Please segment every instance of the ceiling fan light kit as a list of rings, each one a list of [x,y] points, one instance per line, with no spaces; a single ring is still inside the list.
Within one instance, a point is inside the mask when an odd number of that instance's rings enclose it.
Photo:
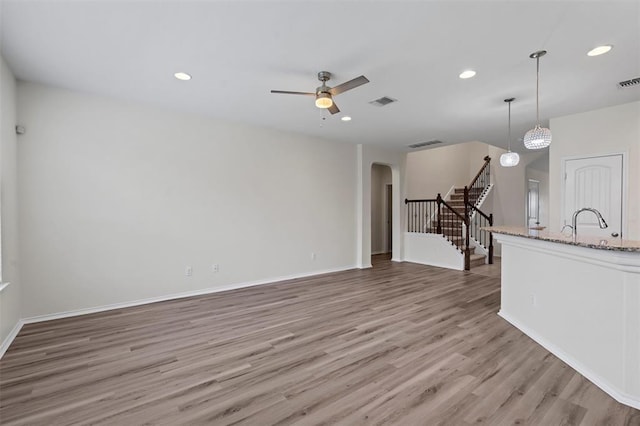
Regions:
[[[316,96],[316,98],[315,103],[316,107],[324,109],[329,108],[333,105],[333,101],[330,94],[328,93],[323,92],[319,92]]]
[[[299,92],[289,91],[271,90],[271,93],[282,94],[290,94],[311,96],[315,97],[315,106],[322,109],[327,109],[332,115],[341,112],[333,100],[333,96],[335,96],[346,91],[353,89],[369,82],[369,80],[364,76],[360,76],[332,88],[326,85],[326,82],[331,79],[331,73],[327,71],[322,71],[318,73],[318,80],[322,82],[321,86],[317,87],[315,92]]]
[[[530,58],[536,59],[537,68],[536,81],[536,126],[525,134],[523,141],[526,148],[533,150],[542,149],[548,147],[552,140],[552,135],[550,129],[541,127],[539,117],[539,63],[540,57],[544,56],[547,52],[544,50],[531,53]]]
[[[511,104],[516,98],[508,98],[503,101],[508,103],[508,134],[507,138],[508,146],[508,152],[504,153],[500,156],[500,162],[501,166],[506,167],[512,167],[516,166],[519,162],[519,154],[515,152],[511,152],[510,148],[511,132]]]

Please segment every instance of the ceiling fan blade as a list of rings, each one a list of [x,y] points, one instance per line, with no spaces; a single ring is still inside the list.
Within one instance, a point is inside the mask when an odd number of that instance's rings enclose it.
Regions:
[[[334,101],[331,107],[328,108],[329,111],[332,115],[337,113],[340,112],[340,111],[335,102],[336,101]]]
[[[316,96],[316,93],[314,92],[303,92],[289,91],[271,90],[271,93],[282,94],[290,94],[299,95]]]
[[[333,95],[337,95],[344,92],[355,88],[364,84],[368,83],[370,81],[364,76],[360,76],[358,77],[346,82],[332,88],[328,91]]]

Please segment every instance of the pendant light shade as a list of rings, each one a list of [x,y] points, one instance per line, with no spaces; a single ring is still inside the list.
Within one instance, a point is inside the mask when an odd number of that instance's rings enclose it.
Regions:
[[[525,135],[523,140],[526,148],[533,150],[542,149],[547,147],[551,144],[552,136],[550,129],[541,127],[538,123],[534,129],[529,130]]]
[[[536,59],[537,68],[536,81],[536,126],[525,134],[523,141],[526,148],[534,150],[541,149],[548,147],[552,140],[552,135],[549,129],[540,126],[539,113],[539,59],[547,53],[544,49],[531,54],[530,58]]]
[[[519,154],[515,152],[511,152],[510,148],[511,132],[511,102],[515,100],[515,98],[509,98],[504,100],[504,101],[508,103],[508,134],[507,138],[508,146],[508,152],[504,153],[500,156],[500,162],[501,166],[506,167],[511,167],[516,166],[519,162]]]
[[[512,167],[516,166],[519,162],[519,154],[515,152],[510,152],[510,151],[506,153],[501,154],[500,161],[501,166],[506,167]]]

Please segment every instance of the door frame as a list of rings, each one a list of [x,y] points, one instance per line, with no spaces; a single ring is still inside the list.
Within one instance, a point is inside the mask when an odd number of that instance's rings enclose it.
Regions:
[[[527,205],[525,215],[526,213],[526,224],[528,229],[532,225],[529,223],[530,215],[530,186],[531,182],[537,183],[538,187],[537,199],[536,203],[537,211],[537,223],[534,225],[539,227],[540,223],[540,181],[536,179],[527,178]]]
[[[385,245],[384,249],[385,253],[392,253],[393,247],[393,228],[392,224],[393,216],[392,210],[393,204],[393,184],[385,184],[385,239]]]
[[[581,155],[569,156],[561,157],[561,168],[560,209],[560,219],[559,223],[562,224],[565,217],[565,185],[566,165],[567,161],[614,156],[622,156],[622,192],[621,197],[622,201],[621,212],[621,235],[624,239],[628,232],[627,217],[628,191],[628,151],[619,151],[617,152],[613,152],[597,154]]]

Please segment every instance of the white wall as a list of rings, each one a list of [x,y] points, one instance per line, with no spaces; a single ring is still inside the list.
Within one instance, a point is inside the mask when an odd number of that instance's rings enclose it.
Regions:
[[[490,145],[489,150],[492,161],[492,180],[494,187],[490,196],[485,203],[487,207],[482,210],[494,213],[494,226],[516,226],[523,227],[527,225],[526,215],[528,187],[528,174],[537,176],[541,182],[541,216],[547,217],[548,201],[547,189],[542,188],[542,182],[546,182],[545,171],[530,171],[529,165],[545,161],[546,151],[535,151],[520,153],[520,163],[514,167],[501,167],[499,161],[500,156],[507,151]],[[501,247],[499,243],[494,247],[494,254],[501,256]]]
[[[1,213],[1,245],[2,255],[1,274],[2,282],[12,283],[0,293],[0,348],[4,348],[1,343],[5,342],[21,318],[21,292],[19,272],[18,215],[17,180],[17,139],[15,131],[16,119],[16,82],[12,73],[0,55],[0,169],[1,199],[0,203]]]
[[[352,267],[356,264],[356,147],[281,132],[226,123],[207,118],[33,84],[20,84],[18,91],[18,116],[27,129],[19,144],[20,223],[24,317],[31,317],[256,281]],[[193,276],[185,277],[186,265],[193,267]],[[220,272],[212,273],[211,266],[219,263]]]
[[[627,158],[627,201],[625,210],[627,225],[626,239],[640,240],[640,102],[634,102],[593,111],[551,119],[549,124],[553,134],[553,141],[550,147],[550,221],[552,229],[560,229],[562,221],[561,214],[562,160],[567,157],[592,156],[624,152]]]
[[[488,145],[480,142],[471,142],[407,153],[407,198],[415,199],[435,198],[439,192],[444,197],[452,186],[463,187],[471,182],[484,163],[484,158],[488,153]],[[497,164],[497,159],[493,158],[493,165]]]
[[[526,165],[522,154],[520,163],[514,167],[504,167],[500,166],[499,157],[507,151],[497,147],[491,146],[489,149],[492,160],[491,167],[493,187],[491,196],[487,201],[485,210],[494,214],[494,225],[507,225],[524,226],[525,222],[525,171]]]
[[[371,240],[372,254],[387,253],[387,220],[388,210],[386,194],[387,186],[392,184],[392,175],[390,167],[383,165],[373,164],[371,171]]]
[[[406,232],[404,236],[405,246],[404,256],[406,261],[411,262],[458,270],[464,270],[464,257],[460,251],[451,242],[441,235],[426,233]]]

